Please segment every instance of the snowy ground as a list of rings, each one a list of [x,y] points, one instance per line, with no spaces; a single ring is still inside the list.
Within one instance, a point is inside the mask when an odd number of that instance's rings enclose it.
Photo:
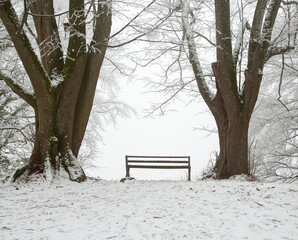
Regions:
[[[31,183],[25,186],[8,186],[0,185],[0,239],[6,240],[11,239],[121,239],[129,240],[150,239],[170,239],[174,240],[187,239],[225,239],[229,240],[238,239],[294,239],[298,239],[298,183],[287,184],[251,182],[235,180],[216,181],[212,180],[195,182],[177,181],[127,181],[123,183],[112,181],[90,181],[80,184],[61,180],[52,184],[42,183]]]

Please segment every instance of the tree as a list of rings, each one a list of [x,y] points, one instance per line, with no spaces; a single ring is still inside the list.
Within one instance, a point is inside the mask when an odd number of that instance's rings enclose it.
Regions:
[[[29,164],[17,171],[14,176],[14,180],[23,174],[29,175],[34,173],[55,174],[63,169],[68,173],[71,180],[80,182],[87,179],[76,158],[78,154],[89,118],[99,74],[105,55],[111,27],[111,9],[110,2],[105,0],[92,4],[85,12],[85,5],[83,0],[69,1],[69,22],[64,24],[69,33],[69,37],[66,56],[63,52],[59,30],[55,17],[60,15],[54,12],[53,0],[39,1],[24,1],[24,14],[20,21],[10,0],[2,0],[0,4],[0,17],[22,62],[33,88],[33,93],[25,91],[21,84],[10,76],[8,71],[1,69],[0,76],[12,90],[30,105],[35,110],[35,125],[36,131],[34,145]],[[32,16],[35,28],[36,40],[39,47],[39,56],[33,49],[24,26],[28,24],[28,16]],[[87,43],[86,33],[89,20],[91,6],[93,10],[93,38]],[[31,26],[27,28],[33,33]]]
[[[291,181],[297,181],[298,177],[298,107],[298,84],[297,80],[298,75],[297,62],[297,49],[284,57],[272,59],[268,64],[271,65],[266,71],[262,86],[260,90],[260,96],[257,102],[252,118],[249,131],[250,161],[251,169],[252,173],[260,179],[265,179]]]
[[[35,134],[33,150],[28,165],[18,170],[13,176],[14,180],[23,175],[30,175],[34,173],[40,173],[50,177],[58,174],[65,169],[72,181],[85,181],[86,177],[77,159],[89,118],[92,106],[99,74],[105,57],[120,73],[125,74],[125,72],[116,61],[105,56],[107,48],[114,49],[124,46],[150,33],[164,22],[170,13],[162,13],[156,18],[144,25],[141,32],[136,20],[144,17],[144,13],[156,4],[157,0],[149,0],[138,3],[132,0],[124,1],[113,1],[113,16],[116,21],[115,31],[110,34],[112,19],[112,0],[101,0],[85,2],[84,0],[64,2],[57,3],[53,0],[39,1],[18,1],[0,0],[0,17],[7,32],[4,44],[0,42],[2,47],[8,46],[15,48],[16,54],[9,51],[6,60],[1,61],[0,78],[18,95],[34,109],[35,115]],[[101,93],[99,105],[95,103],[95,111],[101,114],[101,121],[115,122],[115,115],[127,116],[133,110],[109,94]],[[109,73],[108,82],[115,82]],[[19,60],[22,64],[14,69],[15,63],[19,64]],[[16,15],[23,9],[22,17]],[[63,10],[67,4],[69,11]],[[110,89],[105,89],[109,92],[114,92]],[[29,79],[29,86],[26,84]]]
[[[189,54],[189,60],[192,66],[201,95],[207,104],[216,121],[219,136],[220,150],[219,160],[216,164],[216,173],[218,178],[227,178],[234,175],[241,174],[249,174],[248,147],[248,132],[249,124],[254,107],[257,100],[263,74],[264,65],[270,57],[271,53],[269,49],[274,24],[281,2],[280,0],[274,0],[270,1],[267,7],[267,1],[258,1],[256,6],[250,34],[246,68],[244,75],[244,81],[240,88],[237,79],[237,65],[241,42],[243,28],[239,35],[241,39],[237,39],[234,52],[232,46],[232,38],[230,24],[230,1],[225,1],[215,0],[216,34],[216,50],[217,62],[212,63],[212,67],[215,78],[217,93],[212,97],[203,76],[196,50],[196,46],[191,26],[188,19],[190,13],[189,6],[184,0],[183,5],[183,26],[186,32]],[[246,24],[242,23],[244,29]]]
[[[12,92],[8,86],[2,81],[0,81],[0,179],[5,178],[14,172],[17,168],[25,163],[33,143],[32,132],[32,128],[34,128],[32,120],[34,117],[29,105]],[[13,45],[6,34],[1,20],[0,23],[0,63],[2,67],[6,65],[4,62],[12,58],[9,52],[13,49]],[[14,58],[13,61],[9,61],[9,63],[13,68],[17,69],[17,64]],[[21,78],[20,74],[17,78]],[[14,71],[17,76],[17,71]]]
[[[224,1],[220,0],[210,1],[198,1],[180,0],[178,1],[169,1],[163,4],[164,8],[173,9],[175,16],[156,34],[154,39],[146,39],[147,42],[166,46],[149,60],[141,65],[145,66],[171,52],[170,61],[165,68],[164,81],[154,84],[163,92],[170,92],[168,100],[156,107],[154,111],[163,107],[185,89],[190,93],[195,92],[192,83],[195,82],[203,99],[214,116],[218,131],[220,151],[218,160],[215,167],[217,178],[228,178],[233,175],[242,174],[249,174],[248,143],[248,132],[250,120],[258,97],[265,65],[273,56],[284,54],[294,49],[293,42],[297,34],[288,31],[288,22],[279,27],[274,27],[278,15],[281,20],[284,13],[281,8],[281,0],[261,1]],[[209,70],[204,58],[200,55],[206,52],[217,57]],[[169,82],[171,71],[179,71],[175,81]],[[194,78],[189,76],[185,59],[190,63]],[[290,40],[284,44],[284,32]],[[295,21],[295,17],[291,16],[290,21],[291,25]],[[214,13],[215,23],[209,16]],[[237,26],[238,32],[234,30]]]
[[[30,148],[32,144],[30,132],[31,123],[28,114],[29,110],[29,106],[25,103],[20,103],[21,100],[16,97],[9,89],[0,82],[0,149],[0,179],[10,174],[15,170],[18,165],[22,165]]]

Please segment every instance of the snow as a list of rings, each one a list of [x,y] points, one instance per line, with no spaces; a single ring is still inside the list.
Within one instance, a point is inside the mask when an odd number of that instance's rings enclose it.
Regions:
[[[147,181],[135,180],[122,183],[117,181],[91,180],[81,184],[62,180],[56,180],[50,184],[43,182],[29,183],[25,185],[0,185],[0,239],[124,239],[255,239],[297,239],[298,234],[297,199],[298,186],[295,182],[291,184],[252,182],[237,178],[236,179],[219,181],[211,180],[193,182],[179,181]]]
[[[69,174],[71,180],[75,181],[79,181],[79,180],[83,175],[84,177],[84,173],[82,172],[82,168],[77,159],[73,154],[73,153],[69,146],[67,146],[67,158],[65,158],[65,160],[67,167],[67,171]]]
[[[62,77],[57,74],[53,74],[51,77],[51,86],[52,88],[56,88],[64,81],[63,77]]]

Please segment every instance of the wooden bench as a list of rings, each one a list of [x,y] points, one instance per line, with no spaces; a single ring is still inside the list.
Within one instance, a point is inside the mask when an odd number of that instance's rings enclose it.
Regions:
[[[133,168],[140,168],[159,169],[188,169],[188,181],[191,181],[191,171],[190,160],[190,156],[130,156],[126,155],[125,157],[126,165],[126,177],[130,177],[130,169]]]

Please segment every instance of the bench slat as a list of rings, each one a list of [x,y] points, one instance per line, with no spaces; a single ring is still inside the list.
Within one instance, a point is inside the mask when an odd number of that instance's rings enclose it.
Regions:
[[[184,166],[180,165],[181,166],[173,166],[167,165],[169,166],[161,165],[130,165],[127,167],[132,168],[150,168],[165,169],[187,169],[190,167],[185,165]]]
[[[159,161],[160,160],[127,160],[128,163],[183,163],[188,164],[188,161],[172,161],[168,160],[170,161],[163,160]]]
[[[187,156],[138,156],[126,155],[127,158],[171,158],[169,159],[173,158],[175,159],[179,158],[183,158],[188,159],[191,157]]]

